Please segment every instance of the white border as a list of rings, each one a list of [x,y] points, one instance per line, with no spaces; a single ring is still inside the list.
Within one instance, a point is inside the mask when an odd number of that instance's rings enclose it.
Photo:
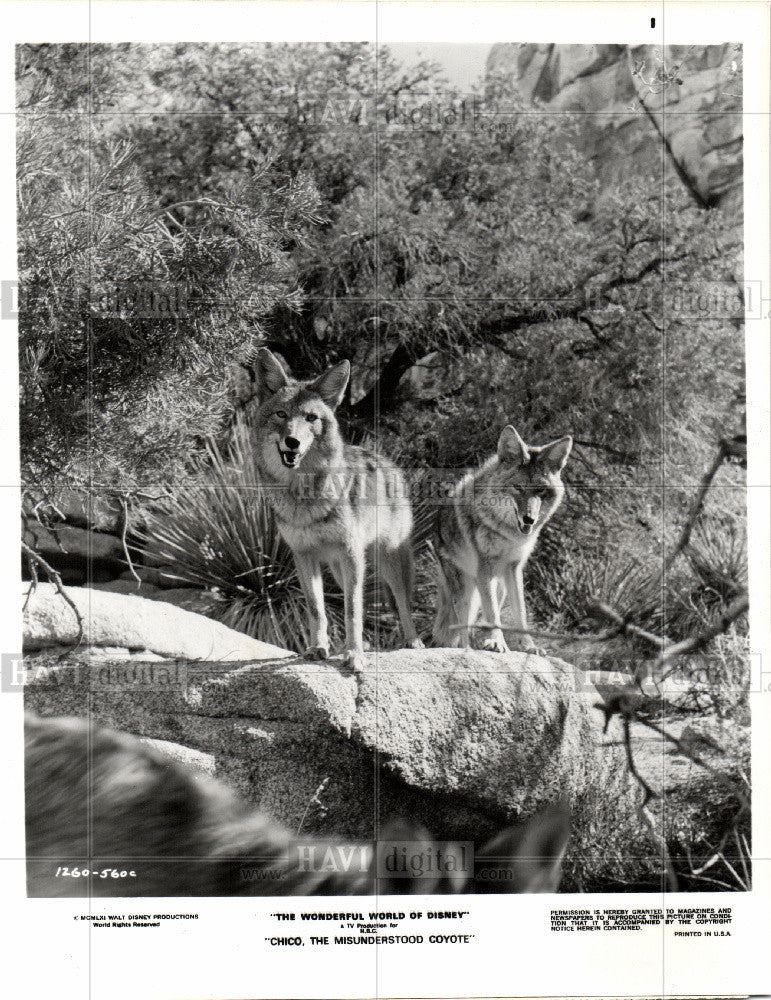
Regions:
[[[306,949],[300,954],[265,946],[263,938],[277,929],[269,914],[299,908],[297,901],[237,900],[103,904],[97,912],[200,911],[201,920],[128,935],[112,932],[97,936],[72,920],[86,909],[84,902],[26,900],[24,889],[20,760],[20,695],[0,697],[0,739],[8,763],[4,797],[9,806],[0,839],[1,862],[7,981],[22,984],[27,995],[82,998],[86,989],[95,1000],[220,997],[508,996],[641,996],[771,992],[767,958],[771,870],[768,860],[755,862],[755,891],[724,899],[734,910],[733,937],[717,940],[675,939],[658,928],[625,935],[551,935],[547,929],[550,897],[493,897],[462,901],[477,937],[466,948],[390,948]],[[15,275],[14,203],[13,42],[18,41],[288,41],[319,40],[473,42],[519,41],[653,43],[697,43],[740,41],[744,44],[746,276],[769,291],[768,144],[769,8],[766,3],[595,3],[379,2],[254,2],[250,0],[168,0],[164,2],[16,2],[0,2],[4,30],[0,48],[0,127],[6,155],[0,163],[0,276]],[[765,318],[747,322],[750,465],[749,516],[752,643],[763,664],[771,663],[769,564],[770,543],[769,324]],[[3,649],[19,648],[17,436],[15,328],[3,320],[1,386],[5,432],[0,439],[2,532]],[[753,696],[754,854],[770,858],[771,811],[764,765],[771,757],[768,695],[759,691]],[[559,906],[653,905],[659,896],[562,896]],[[720,905],[714,895],[687,894],[686,904]],[[426,901],[416,897],[397,905],[426,909]],[[313,908],[339,909],[333,900],[315,900]],[[444,899],[441,909],[460,908],[458,902]]]

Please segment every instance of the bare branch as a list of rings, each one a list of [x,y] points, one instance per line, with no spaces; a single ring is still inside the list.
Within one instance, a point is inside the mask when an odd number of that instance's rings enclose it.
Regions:
[[[639,817],[647,828],[652,838],[660,849],[662,862],[667,877],[668,889],[672,892],[677,892],[679,888],[678,880],[665,839],[656,828],[655,821],[646,804],[644,804],[639,807],[638,812]]]
[[[691,654],[699,651],[706,647],[716,636],[726,631],[732,623],[747,612],[749,607],[749,596],[745,593],[738,596],[729,606],[716,624],[680,642],[671,644],[664,649],[655,663],[654,670],[659,670],[677,656]]]
[[[129,517],[128,508],[128,501],[121,496],[120,501],[123,513],[121,533],[121,541],[123,550],[127,564],[131,573],[138,585],[142,583],[134,567],[128,547],[127,542],[127,534]]]
[[[84,630],[82,617],[76,605],[65,591],[60,574],[49,565],[38,553],[22,540],[21,544],[22,550],[32,564],[42,569],[56,588],[59,594],[74,612],[78,626],[78,634],[75,645],[76,649],[82,641]],[[37,576],[35,572],[25,604],[25,608],[29,598],[37,583]]]
[[[667,637],[654,634],[630,623],[614,609],[603,601],[591,601],[587,606],[587,612],[597,618],[604,619],[613,623],[616,627],[614,634],[622,633],[632,637],[641,639],[662,649],[668,646],[671,642]]]
[[[677,543],[666,559],[664,567],[665,572],[669,570],[677,557],[688,545],[695,524],[701,512],[707,494],[718,471],[728,456],[746,460],[746,439],[738,436],[730,439],[724,438],[719,441],[717,451],[712,462],[702,477],[698,491],[692,503]]]

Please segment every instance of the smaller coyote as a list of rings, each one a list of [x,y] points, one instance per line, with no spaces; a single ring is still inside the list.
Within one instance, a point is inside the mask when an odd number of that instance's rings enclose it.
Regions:
[[[26,826],[28,895],[32,897],[193,896],[255,895],[259,896],[481,892],[556,892],[570,831],[568,807],[558,803],[522,825],[504,830],[475,857],[463,853],[461,844],[441,845],[461,863],[417,877],[410,868],[400,877],[388,863],[388,852],[404,848],[423,856],[438,847],[414,822],[387,825],[380,842],[342,845],[323,839],[298,841],[272,821],[239,800],[229,788],[209,776],[195,772],[137,738],[75,718],[42,719],[30,714],[25,717]]]
[[[292,378],[270,351],[263,347],[257,354],[252,391],[257,409],[246,415],[253,430],[257,464],[266,487],[265,495],[274,510],[279,530],[293,553],[299,579],[309,608],[311,643],[308,654],[325,660],[329,655],[328,625],[324,604],[322,565],[328,564],[345,597],[346,664],[358,672],[363,666],[363,595],[366,554],[371,554],[394,599],[407,646],[422,649],[411,615],[413,585],[412,514],[401,471],[392,463],[361,448],[343,443],[335,413],[349,381],[350,365],[346,360],[332,367],[315,379],[303,383]]]
[[[510,424],[500,434],[497,451],[480,469],[463,477],[454,489],[452,504],[440,511],[437,528],[437,553],[443,578],[439,580],[437,613],[433,633],[434,641],[441,646],[470,645],[469,629],[475,622],[481,605],[485,623],[494,627],[490,629],[482,648],[498,652],[508,652],[501,625],[500,587],[505,587],[513,615],[513,626],[522,636],[522,646],[526,649],[536,649],[528,633],[523,584],[523,568],[535,546],[541,530],[557,509],[565,492],[560,473],[570,454],[573,438],[566,436],[540,447],[527,446]]]

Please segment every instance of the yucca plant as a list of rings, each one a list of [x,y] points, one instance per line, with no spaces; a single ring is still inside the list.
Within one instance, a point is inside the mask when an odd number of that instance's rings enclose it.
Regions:
[[[291,551],[281,537],[266,499],[245,430],[237,429],[227,454],[211,441],[207,448],[207,465],[194,480],[178,487],[174,493],[149,511],[136,535],[144,561],[163,566],[165,576],[184,585],[210,590],[216,595],[215,613],[222,622],[256,638],[298,651],[309,645],[305,602],[295,571]],[[329,608],[337,625],[337,607]]]
[[[136,534],[136,549],[146,563],[164,567],[164,576],[182,585],[203,588],[215,594],[214,614],[227,625],[259,639],[300,652],[310,645],[305,600],[296,574],[292,553],[282,538],[265,496],[246,428],[238,426],[226,452],[211,441],[207,447],[207,462],[198,475],[148,512]],[[365,639],[372,645],[388,648],[396,634],[396,621],[387,598],[370,565],[365,588]],[[330,574],[325,575],[325,596],[332,646],[341,647],[344,637],[343,596]],[[430,530],[430,512],[416,518],[415,548],[421,550]],[[419,573],[420,589],[425,598],[428,581]]]
[[[679,571],[668,574],[668,596],[667,627],[674,637],[683,637],[716,624],[733,599],[746,592],[748,587],[746,534],[743,525],[736,520],[704,517],[697,523],[684,554],[685,558]]]
[[[592,630],[596,630],[597,623],[590,610],[592,605],[599,603],[610,605],[624,620],[656,633],[660,628],[663,597],[661,567],[651,566],[638,557],[622,552],[568,552],[563,558],[559,575],[555,576],[553,569],[537,562],[529,569],[534,582],[554,607],[559,609],[567,626],[585,624]]]
[[[744,525],[733,519],[722,525],[713,520],[702,520],[695,528],[686,552],[689,561],[702,585],[723,600],[727,601],[746,590],[748,585],[747,566],[747,545]]]

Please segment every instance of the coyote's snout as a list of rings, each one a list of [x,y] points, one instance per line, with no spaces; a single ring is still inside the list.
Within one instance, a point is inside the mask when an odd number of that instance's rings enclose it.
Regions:
[[[398,877],[388,863],[378,866],[377,844],[337,845],[327,841],[297,840],[264,816],[243,804],[230,790],[208,776],[197,774],[139,739],[75,719],[42,719],[29,715],[26,720],[26,818],[28,890],[29,896],[176,896],[442,893],[463,891],[528,892],[555,891],[569,832],[569,818],[565,808],[555,807],[521,827],[504,831],[471,859],[457,847],[442,845],[454,862],[442,871],[423,872],[426,877]],[[403,856],[405,843],[425,861],[439,853],[422,829],[411,823],[387,827],[381,839],[397,845],[393,856]]]
[[[483,648],[499,652],[509,650],[503,635],[501,617],[501,591],[505,589],[513,615],[513,626],[521,636],[521,645],[526,649],[534,649],[534,643],[528,634],[522,569],[534,548],[541,530],[558,508],[564,494],[561,472],[572,449],[572,437],[566,436],[540,447],[526,445],[513,426],[506,426],[500,434],[497,451],[480,469],[463,477],[455,487],[452,504],[440,512],[437,531],[437,553],[440,565],[436,616],[433,633],[434,641],[440,646],[469,645],[470,633],[481,607],[488,630]]]
[[[378,570],[393,596],[407,646],[422,647],[414,626],[411,609],[414,571],[411,543],[412,513],[400,470],[385,458],[343,442],[335,412],[343,397],[351,373],[348,361],[341,362],[308,383],[293,379],[269,350],[262,348],[256,356],[253,381],[242,393],[253,434],[259,468],[281,533],[291,549],[308,607],[311,638],[308,654],[326,659],[330,648],[321,566],[328,565],[345,595],[346,662],[357,671],[363,666],[363,594],[366,556],[373,557]]]

